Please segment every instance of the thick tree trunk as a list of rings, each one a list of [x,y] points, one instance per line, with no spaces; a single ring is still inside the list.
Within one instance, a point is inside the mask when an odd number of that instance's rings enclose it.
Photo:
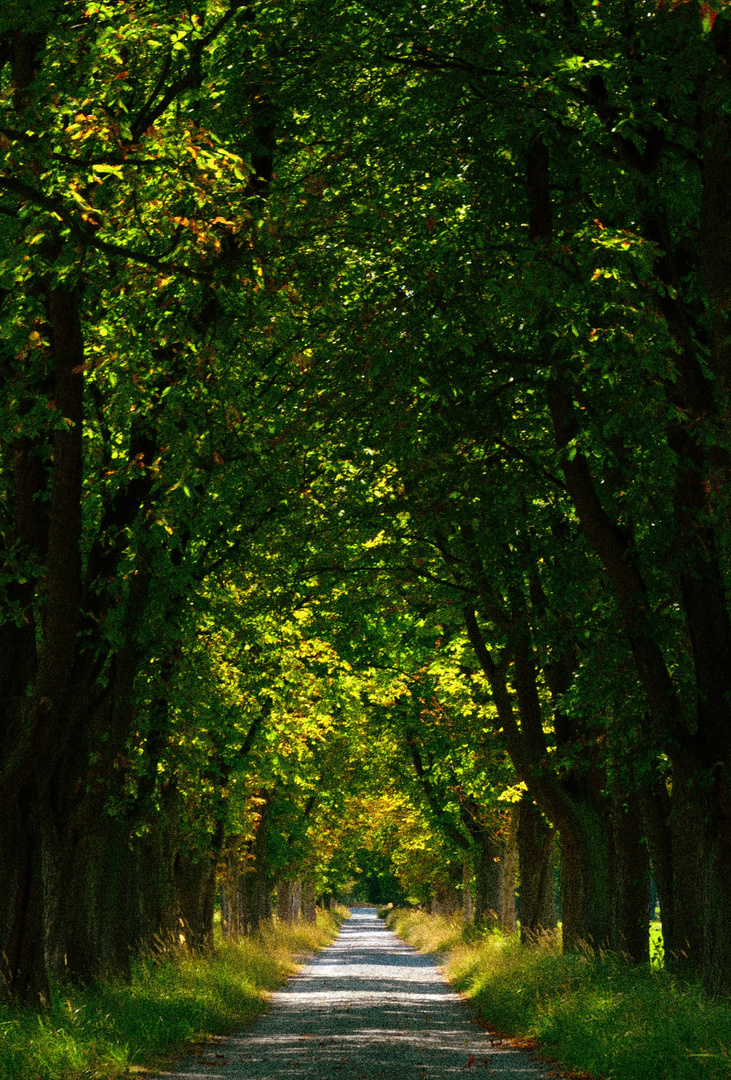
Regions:
[[[504,847],[488,830],[483,830],[480,841],[474,848],[474,922],[478,925],[499,926],[502,918],[504,878]]]
[[[553,874],[554,869],[555,831],[547,822],[528,794],[521,799],[517,841],[518,845],[520,878],[520,918],[522,943],[534,942],[544,931],[554,930],[557,923]]]
[[[146,951],[164,950],[178,945],[180,928],[176,897],[174,868],[177,851],[177,831],[173,815],[174,799],[173,806],[163,806],[159,813],[152,817],[150,831],[137,839],[136,846],[140,920],[140,946]]]
[[[314,875],[308,874],[304,880],[302,894],[302,905],[303,923],[310,925],[315,925],[317,914],[315,880]]]
[[[17,800],[10,805],[0,817],[0,865],[2,869],[2,887],[0,891],[0,909],[2,937],[0,957],[4,984],[20,1001],[30,1006],[48,1005],[50,997],[45,955],[45,908],[44,904],[42,831],[35,782],[31,779],[23,787]]]
[[[251,841],[241,842],[241,837],[233,836],[228,839],[227,850],[224,862],[224,869],[219,878],[219,886],[221,901],[222,929],[224,936],[230,940],[236,941],[248,934],[251,929],[250,923],[251,911],[250,884],[253,876],[249,868],[249,856],[251,852]]]
[[[241,869],[236,878],[236,890],[233,899],[236,904],[240,928],[239,932],[241,936],[250,935],[254,929],[253,903],[254,895],[253,885],[255,876],[248,863],[245,868]]]
[[[612,948],[635,964],[649,963],[649,923],[648,919],[650,882],[649,854],[644,839],[639,796],[635,795],[623,799],[615,796],[612,802],[611,824],[612,830],[611,896],[612,908]]]
[[[705,904],[703,970],[704,982],[707,992],[714,994],[727,993],[731,988],[731,814],[729,804],[717,797],[720,793],[716,790],[706,819],[702,885]]]
[[[81,834],[56,836],[60,848],[56,860],[57,875],[48,884],[47,909],[47,953],[50,973],[84,983],[105,979],[129,978],[131,956],[139,947],[139,900],[136,859],[126,819],[103,813]]]
[[[281,877],[277,882],[276,887],[276,897],[275,914],[280,922],[287,925],[291,925],[295,921],[293,908],[294,902],[294,882]]]
[[[706,941],[706,894],[715,868],[708,865],[709,853],[706,849],[708,835],[706,817],[710,812],[710,807],[694,780],[693,764],[689,761],[682,771],[675,769],[673,777],[671,824],[673,878],[673,913],[674,939],[665,946],[665,959],[669,967],[681,974],[703,978]],[[731,900],[728,895],[723,903],[726,910]]]
[[[589,947],[595,950],[609,948],[611,940],[610,844],[606,822],[598,813],[589,800],[576,800],[574,818],[560,823],[561,849],[561,896],[563,949],[569,951]]]
[[[174,866],[175,888],[182,933],[187,947],[190,951],[206,953],[213,949],[213,922],[215,903],[215,885],[216,859],[210,852],[200,853],[192,849],[185,850],[181,848],[177,853]]]

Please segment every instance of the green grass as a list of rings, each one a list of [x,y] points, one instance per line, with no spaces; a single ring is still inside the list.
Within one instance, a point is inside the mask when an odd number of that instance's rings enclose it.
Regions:
[[[683,983],[666,972],[650,966],[635,969],[615,955],[562,954],[556,939],[547,939],[535,947],[523,948],[516,938],[504,938],[500,933],[477,933],[458,919],[447,919],[416,912],[395,911],[386,919],[390,927],[422,951],[439,953],[449,981],[473,1003],[482,1019],[496,1030],[539,1041],[542,1050],[566,1068],[585,1071],[608,1080],[731,1080],[731,1000],[709,1000],[700,987]]]
[[[268,997],[296,968],[296,959],[331,942],[346,912],[342,910],[318,915],[317,927],[271,927],[237,945],[219,944],[212,958],[184,956],[157,962],[153,959],[136,964],[131,984],[102,984],[86,988],[54,986],[50,1010],[44,1013],[0,1004],[0,1076],[5,1080],[115,1080],[163,1066],[209,1037],[244,1027],[266,1010]]]

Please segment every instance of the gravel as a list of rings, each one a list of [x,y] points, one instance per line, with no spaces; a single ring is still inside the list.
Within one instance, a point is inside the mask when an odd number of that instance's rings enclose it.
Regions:
[[[460,996],[449,988],[434,961],[401,942],[368,908],[355,908],[336,941],[313,959],[274,996],[271,1010],[246,1031],[215,1042],[193,1058],[181,1062],[173,1072],[157,1075],[178,1080],[443,1080],[466,1072],[476,1077],[493,1075],[509,1080],[541,1080],[557,1073],[480,1028]]]

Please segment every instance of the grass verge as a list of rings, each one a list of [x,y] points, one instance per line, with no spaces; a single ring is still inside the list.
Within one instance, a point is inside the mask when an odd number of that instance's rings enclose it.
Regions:
[[[557,943],[549,939],[533,947],[521,947],[519,941],[493,932],[479,933],[459,919],[430,916],[422,912],[396,910],[388,915],[386,924],[421,951],[440,954],[447,979],[470,1000],[488,1027],[540,1043],[539,1048],[565,1068],[613,1080],[731,1080],[731,1000],[709,1000],[700,987],[679,981],[665,971],[632,967],[615,955],[561,954]]]
[[[319,915],[316,927],[274,925],[236,945],[220,943],[211,957],[184,956],[157,961],[153,958],[136,964],[131,983],[107,983],[85,988],[61,986],[53,987],[51,1008],[44,1013],[0,1004],[0,1076],[5,1080],[116,1080],[161,1068],[210,1037],[245,1027],[267,1008],[268,995],[296,970],[298,960],[333,940],[347,912],[341,909]]]

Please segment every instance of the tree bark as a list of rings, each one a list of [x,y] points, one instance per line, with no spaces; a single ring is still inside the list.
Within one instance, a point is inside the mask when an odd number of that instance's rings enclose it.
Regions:
[[[310,873],[304,879],[302,895],[302,910],[304,923],[308,925],[315,925],[317,915],[315,880],[314,876]]]
[[[587,947],[598,950],[610,947],[611,933],[610,844],[606,822],[587,799],[576,803],[574,816],[559,825],[561,841],[561,888],[562,938],[564,951],[572,951]]]
[[[275,912],[278,920],[283,924],[290,925],[295,921],[293,908],[294,898],[294,882],[285,878],[281,878],[277,881],[276,888],[276,903]]]
[[[20,1001],[32,1007],[50,1004],[50,994],[45,957],[45,918],[43,876],[43,855],[38,795],[35,784],[31,778],[24,784],[19,796],[0,818],[0,864],[4,870],[0,898],[1,927],[3,934],[1,959],[3,982]]]
[[[612,896],[612,948],[626,957],[632,964],[649,963],[649,924],[650,866],[648,849],[644,841],[642,815],[639,796],[635,794],[624,798],[613,796],[611,812],[612,842],[611,892]]]
[[[472,922],[474,918],[474,910],[472,886],[472,868],[469,860],[466,856],[463,861],[463,895],[462,914],[466,922]]]
[[[509,652],[505,651],[499,664],[495,663],[486,646],[473,609],[468,607],[464,611],[469,638],[488,681],[508,751],[519,775],[537,804],[560,833],[562,842],[561,885],[564,949],[569,950],[590,946],[597,949],[608,947],[611,937],[610,893],[609,880],[610,851],[605,814],[598,805],[590,783],[584,778],[569,776],[564,780],[544,768],[547,750],[543,726],[543,712],[537,688],[536,672],[525,638],[514,645],[516,693],[520,719],[518,723],[507,681]]]
[[[525,794],[521,800],[517,839],[519,856],[520,882],[520,908],[521,942],[525,944],[536,941],[542,933],[556,929],[556,912],[554,882],[553,878],[554,864],[553,856],[555,840],[555,830],[547,822],[530,796]]]
[[[504,847],[489,830],[484,828],[474,847],[474,871],[473,920],[476,925],[491,926],[499,926],[502,918],[504,882]]]
[[[262,924],[270,920],[272,916],[272,886],[270,881],[266,855],[267,851],[267,836],[268,820],[272,797],[272,793],[265,793],[253,846],[253,866],[248,876],[247,887],[247,895],[249,906],[251,931],[255,932],[259,930]]]
[[[174,865],[175,888],[182,934],[186,947],[193,952],[208,953],[213,949],[213,920],[215,904],[215,885],[216,859],[213,853],[180,848],[177,853]]]
[[[139,837],[136,842],[137,872],[140,918],[140,945],[143,951],[162,951],[178,945],[180,928],[176,897],[174,868],[177,851],[177,832],[174,814],[176,801],[174,795],[164,799],[159,813],[152,816],[150,831]]]
[[[518,849],[517,836],[519,825],[520,804],[514,803],[510,808],[503,860],[503,900],[501,916],[502,931],[507,934],[517,933],[516,888],[516,883],[518,859]]]

